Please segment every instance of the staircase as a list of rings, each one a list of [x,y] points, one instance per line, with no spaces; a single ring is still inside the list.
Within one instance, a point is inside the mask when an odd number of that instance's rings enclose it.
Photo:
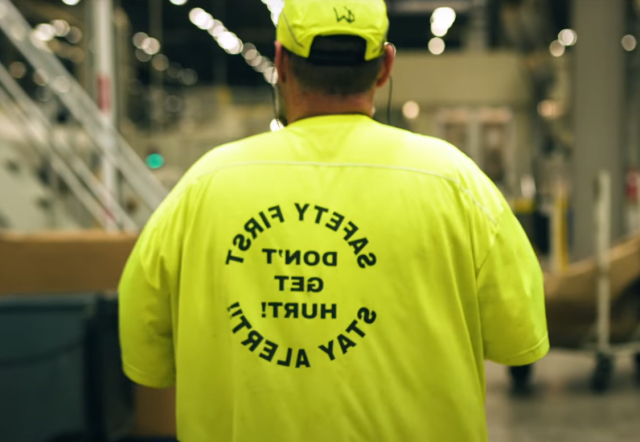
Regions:
[[[47,229],[103,227],[112,230],[138,231],[166,195],[166,191],[116,129],[104,120],[93,101],[42,41],[36,38],[33,30],[10,0],[0,0],[0,30],[31,65],[50,81],[47,85],[59,104],[71,117],[70,123],[62,126],[51,120],[0,63],[0,227],[29,231]],[[108,163],[117,171],[117,191],[106,187],[101,181],[97,158],[101,164]],[[124,205],[122,201],[133,201],[137,204]]]
[[[0,142],[0,228],[17,229],[28,232],[46,230],[57,228],[78,228],[77,224],[67,217],[63,220],[59,220],[55,213],[51,192],[46,188],[42,184],[16,153],[14,147]]]

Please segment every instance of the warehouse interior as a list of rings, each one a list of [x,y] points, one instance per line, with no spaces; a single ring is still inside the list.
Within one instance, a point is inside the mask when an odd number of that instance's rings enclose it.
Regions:
[[[117,287],[125,262],[147,220],[189,168],[208,151],[246,137],[282,128],[275,119],[273,98],[275,25],[284,0],[0,0],[0,442],[175,440],[174,393],[136,387],[121,374],[117,330]],[[391,24],[388,40],[398,47],[392,89],[386,87],[376,95],[376,121],[451,142],[476,162],[502,192],[525,229],[544,271],[551,354],[531,367],[510,368],[487,362],[487,417],[491,442],[564,442],[637,441],[640,437],[640,264],[640,39],[640,0],[386,0]]]

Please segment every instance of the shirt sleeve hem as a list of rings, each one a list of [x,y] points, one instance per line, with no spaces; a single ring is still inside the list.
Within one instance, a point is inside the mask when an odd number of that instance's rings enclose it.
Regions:
[[[550,350],[550,346],[548,334],[544,334],[546,335],[532,348],[513,356],[501,357],[490,357],[489,359],[500,364],[511,366],[520,366],[529,365],[543,358]]]
[[[175,383],[174,379],[171,378],[151,376],[136,368],[126,363],[123,363],[123,370],[126,376],[131,380],[136,383],[146,387],[158,389],[163,389],[173,387]]]

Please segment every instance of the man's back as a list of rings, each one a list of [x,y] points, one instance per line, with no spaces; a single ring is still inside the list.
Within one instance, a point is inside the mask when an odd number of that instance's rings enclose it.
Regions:
[[[148,386],[165,387],[177,382],[178,437],[186,442],[213,441],[485,441],[483,359],[516,365],[533,362],[548,351],[540,269],[527,239],[498,191],[468,158],[444,142],[389,128],[361,115],[336,115],[300,120],[284,130],[260,136],[214,150],[196,165],[163,205],[144,232],[123,278],[122,292],[141,294],[123,299],[122,337],[125,369],[131,378]]]

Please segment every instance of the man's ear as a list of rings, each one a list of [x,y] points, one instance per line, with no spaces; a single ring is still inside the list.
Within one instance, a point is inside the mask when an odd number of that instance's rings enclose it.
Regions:
[[[383,64],[381,71],[376,82],[376,86],[379,88],[384,86],[391,76],[395,59],[396,53],[396,49],[394,45],[390,43],[386,43],[384,47]]]
[[[276,41],[275,44],[275,67],[278,74],[278,78],[279,82],[284,83],[287,81],[287,64],[288,58],[282,45],[280,42]]]

